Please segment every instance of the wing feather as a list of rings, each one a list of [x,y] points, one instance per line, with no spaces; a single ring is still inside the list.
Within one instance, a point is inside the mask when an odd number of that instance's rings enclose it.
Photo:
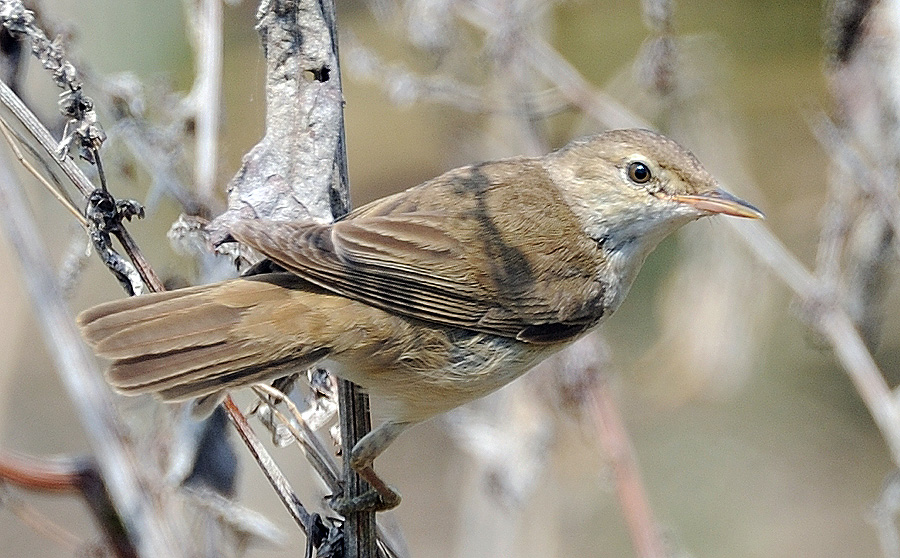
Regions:
[[[606,286],[599,282],[598,265],[605,263],[596,245],[582,231],[580,224],[548,177],[533,161],[523,159],[461,169],[364,207],[334,224],[253,221],[240,221],[229,227],[233,237],[261,252],[286,269],[327,290],[397,314],[441,324],[537,342],[549,342],[568,338],[595,324],[603,315]],[[532,172],[522,173],[522,163]],[[522,184],[537,179],[541,184]]]

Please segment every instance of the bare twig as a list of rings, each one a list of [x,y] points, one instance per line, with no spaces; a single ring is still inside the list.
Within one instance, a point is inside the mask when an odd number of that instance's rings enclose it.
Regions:
[[[634,127],[649,127],[648,123],[630,111],[607,94],[591,85],[581,74],[544,39],[528,42],[532,69],[543,74],[545,78],[556,86],[561,94],[593,120],[605,127],[611,128]]]
[[[362,495],[368,490],[367,485],[350,466],[349,456],[356,442],[371,430],[371,424],[368,397],[349,381],[339,380],[338,393],[340,409],[343,464],[344,496],[349,500]],[[376,556],[375,512],[359,512],[348,515],[345,525],[345,558],[370,558]]]
[[[74,207],[69,198],[54,185],[49,182],[25,157],[20,149],[16,140],[12,136],[12,132],[5,120],[6,119],[0,118],[0,130],[19,163],[43,185],[57,200],[83,227],[87,228],[88,224],[87,220],[80,210]]]
[[[887,443],[895,464],[900,465],[900,414],[889,387],[850,317],[834,301],[823,298],[815,278],[789,251],[769,229],[760,223],[730,220],[726,221],[757,257],[800,298],[802,304],[811,314],[811,324],[825,334],[841,364],[850,377]]]
[[[274,0],[262,2],[258,14],[258,26],[267,62],[266,93],[266,134],[245,158],[242,168],[229,186],[228,210],[210,225],[214,241],[225,236],[229,223],[235,219],[256,218],[329,221],[348,210],[349,202],[343,122],[343,106],[338,63],[334,5],[329,1],[306,0],[299,2]],[[348,517],[345,526],[345,550],[348,556],[374,556],[376,547],[374,514],[369,512]],[[341,399],[342,420],[368,421],[368,416],[356,416],[368,408],[363,394],[354,394],[355,405],[349,405],[346,396]],[[345,486],[362,493],[364,489],[354,472]],[[351,446],[365,431],[344,433],[345,443]],[[355,391],[345,386],[338,392],[345,394]],[[357,538],[357,532],[366,536]]]
[[[324,527],[318,515],[309,513],[299,500],[286,478],[280,470],[274,460],[262,444],[230,396],[226,396],[223,404],[234,426],[254,457],[261,466],[266,477],[275,489],[291,516],[309,539],[313,541],[322,540]]]
[[[24,125],[26,129],[38,142],[41,147],[50,158],[54,160],[66,176],[86,199],[95,188],[87,177],[70,157],[57,157],[56,152],[58,143],[47,129],[19,98],[5,83],[0,82],[0,102]]]
[[[359,44],[355,37],[349,35],[345,40],[344,56],[343,61],[349,73],[357,80],[366,79],[380,87],[386,96],[397,105],[406,106],[418,102],[431,102],[444,104],[465,112],[476,113],[489,113],[497,110],[488,100],[484,99],[484,93],[476,87],[445,76],[421,76],[398,64],[388,64],[381,60],[375,53]]]
[[[65,129],[60,142],[55,142],[47,130],[9,87],[0,82],[0,100],[22,123],[80,191],[85,198],[90,199],[95,189],[88,179],[84,177],[69,155],[70,147],[75,144],[80,156],[96,166],[102,192],[107,193],[107,186],[99,154],[99,149],[106,137],[98,122],[92,99],[84,94],[80,74],[67,57],[59,41],[49,41],[43,30],[38,27],[34,14],[18,0],[2,0],[0,4],[0,24],[15,36],[25,36],[30,40],[33,54],[40,60],[44,69],[49,71],[55,84],[64,90],[59,102],[60,111],[66,119]],[[102,232],[105,238],[110,232],[116,236],[133,262],[144,283],[154,291],[161,291],[162,285],[127,231],[117,224],[112,229]],[[128,275],[114,269],[122,282],[131,293],[140,292],[140,287],[125,280]],[[119,263],[120,268],[127,264]]]
[[[53,159],[84,195],[92,194],[96,191],[90,182],[67,156],[57,157],[54,148],[55,143],[50,135],[17,97],[7,90],[5,92],[0,86],[0,97],[4,103],[25,126],[43,148]],[[300,504],[291,490],[283,484],[279,484],[273,480],[288,508],[293,511],[299,522],[305,526],[312,545],[318,546],[324,538],[324,525],[318,517],[306,514],[304,510],[292,504]],[[162,286],[148,264],[143,260],[137,247],[123,227],[117,226],[109,230],[117,236],[127,251],[132,257],[149,287],[155,291],[162,290]],[[271,459],[266,459],[258,450],[262,447],[250,431],[242,430],[242,436],[247,444],[251,447],[270,479],[278,478],[283,479]],[[216,134],[210,131],[215,126],[206,121],[207,127],[199,148],[205,143],[214,142]],[[236,425],[245,423],[233,405],[225,405]],[[90,152],[93,161],[100,165],[95,146]],[[325,196],[329,200],[333,198],[346,201],[346,193],[341,196]],[[206,86],[204,102],[208,101],[209,85],[207,81]],[[209,149],[205,160],[215,162],[215,155],[208,156]],[[206,115],[215,120],[218,116],[217,110],[211,115]],[[80,130],[75,130],[72,137],[76,137]],[[206,2],[208,7],[215,2]],[[208,167],[206,173],[211,172]],[[206,22],[213,24],[212,20]],[[323,74],[327,77],[327,71]]]
[[[203,197],[196,189],[189,186],[181,175],[186,155],[191,152],[184,147],[191,139],[188,131],[193,128],[194,115],[181,104],[176,105],[178,94],[158,91],[159,85],[147,92],[143,84],[130,74],[121,74],[111,77],[89,76],[89,82],[96,90],[95,95],[112,113],[114,121],[110,129],[110,139],[125,146],[137,165],[144,168],[150,177],[151,184],[144,202],[151,210],[163,194],[174,198],[188,215],[210,218],[216,206],[214,197]],[[147,113],[157,115],[152,123],[147,117]],[[213,109],[204,106],[201,110],[208,112]],[[204,134],[204,138],[209,138],[211,134]]]
[[[0,81],[0,101],[25,127],[44,150],[50,159],[54,161],[85,198],[89,198],[94,191],[95,187],[77,165],[72,158],[67,155],[57,157],[57,143],[47,129],[6,84]],[[113,232],[122,244],[126,252],[140,274],[142,280],[154,291],[162,290],[162,283],[153,271],[150,265],[128,232],[124,227],[117,227]]]
[[[81,490],[80,486],[84,478],[94,468],[91,460],[83,458],[69,458],[49,460],[42,460],[29,456],[4,453],[0,455],[0,478],[9,483],[32,490],[37,490],[48,493],[76,493]]]
[[[303,449],[316,471],[333,493],[341,492],[342,488],[337,465],[325,448],[318,436],[310,427],[295,404],[282,392],[266,384],[257,384],[252,387],[262,399],[271,398],[275,400],[272,405],[278,402],[284,403],[292,415],[290,418],[273,406],[269,407],[275,418],[288,428],[294,438]],[[379,523],[376,527],[378,541],[388,556],[405,556],[400,542],[395,540]]]
[[[650,506],[640,475],[632,444],[616,403],[605,382],[600,381],[591,392],[591,404],[594,419],[601,443],[612,465],[620,506],[630,534],[636,555],[642,558],[665,558],[667,554]]]

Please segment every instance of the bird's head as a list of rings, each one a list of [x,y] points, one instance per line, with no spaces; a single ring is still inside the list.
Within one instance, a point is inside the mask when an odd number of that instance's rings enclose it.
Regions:
[[[583,225],[585,231],[606,253],[609,266],[623,282],[624,293],[648,253],[664,238],[686,223],[701,217],[721,214],[756,219],[763,218],[763,213],[750,204],[724,191],[710,173],[706,171],[693,154],[674,141],[652,131],[636,129],[610,131],[573,142],[546,157],[544,166]]]
[[[610,131],[573,142],[547,157],[547,168],[592,237],[611,246],[634,241],[635,235],[658,241],[685,223],[706,216],[721,214],[750,218],[764,218],[757,208],[721,189],[715,179],[703,167],[693,154],[672,140],[649,130],[629,129]]]

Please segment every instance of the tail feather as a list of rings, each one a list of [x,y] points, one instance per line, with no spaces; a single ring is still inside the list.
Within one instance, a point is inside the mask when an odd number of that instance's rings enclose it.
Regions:
[[[143,355],[114,361],[107,373],[108,380],[119,390],[136,392],[164,390],[176,384],[189,382],[229,370],[234,367],[240,368],[243,361],[249,358],[258,357],[258,354],[244,355],[228,349],[218,343],[206,346],[189,346],[168,352]]]
[[[103,332],[107,335],[96,346],[98,353],[110,358],[119,359],[128,358],[136,354],[161,354],[170,353],[193,347],[219,345],[227,341],[231,329],[239,322],[240,314],[235,309],[213,304],[201,304],[194,309],[168,313],[160,317],[140,319],[117,330],[107,329]]]
[[[232,366],[224,365],[204,376],[193,378],[189,384],[182,382],[174,383],[170,387],[158,388],[160,396],[169,400],[182,400],[194,397],[199,393],[208,394],[224,391],[247,384],[247,377],[257,375],[260,382],[267,378],[276,378],[311,366],[328,354],[324,349],[304,355],[300,360],[289,356],[279,361],[268,362],[263,365],[258,364],[258,359],[247,359]]]
[[[82,313],[78,318],[84,337],[99,355],[113,361],[107,375],[109,382],[120,391],[132,394],[157,391],[164,399],[180,400],[213,394],[234,386],[275,377],[289,369],[312,364],[328,352],[301,346],[294,338],[275,339],[275,346],[250,337],[240,323],[252,315],[256,320],[267,311],[258,307],[260,301],[273,300],[303,293],[289,279],[276,274],[268,281],[264,277],[146,295],[102,304]]]
[[[77,319],[87,340],[93,344],[97,341],[101,340],[129,325],[133,325],[143,319],[147,319],[168,311],[176,311],[180,308],[189,308],[192,301],[198,297],[203,297],[209,288],[208,285],[184,289],[150,294],[107,302],[83,311]],[[149,306],[153,306],[153,312],[148,312]]]

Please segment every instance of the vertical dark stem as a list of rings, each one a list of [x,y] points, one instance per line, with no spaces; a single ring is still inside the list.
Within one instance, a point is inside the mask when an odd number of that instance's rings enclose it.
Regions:
[[[339,400],[343,463],[344,493],[345,498],[351,499],[368,491],[368,486],[350,466],[350,457],[352,449],[357,442],[371,430],[371,423],[368,397],[359,387],[348,381],[339,380],[338,394]],[[344,558],[371,558],[376,556],[375,512],[359,512],[351,514],[345,518],[344,533]],[[338,217],[349,211],[349,187],[344,122],[341,114],[339,139],[334,169],[331,202],[333,215]],[[321,0],[323,16],[330,31],[334,56],[334,67],[329,78],[337,80],[340,89],[340,74],[335,6],[333,0]]]
[[[349,193],[335,9],[333,0],[261,0],[257,24],[266,61],[266,134],[245,157],[242,167],[229,186],[228,209],[207,227],[214,242],[225,237],[230,221],[251,218],[300,221],[309,219],[324,220],[339,217],[349,211]],[[367,398],[354,386],[341,381],[339,392],[345,462],[355,443],[370,430]],[[345,522],[345,556],[359,558],[375,557],[375,534],[374,513],[352,514]],[[346,496],[352,498],[365,490],[362,482],[345,466]]]
[[[346,498],[352,498],[365,492],[368,488],[367,483],[358,476],[349,465],[349,455],[355,443],[371,430],[368,396],[357,386],[349,381],[339,380],[339,397],[343,459],[344,494]],[[344,526],[345,548],[344,558],[371,558],[376,556],[375,516],[374,512],[351,513],[347,518]]]

